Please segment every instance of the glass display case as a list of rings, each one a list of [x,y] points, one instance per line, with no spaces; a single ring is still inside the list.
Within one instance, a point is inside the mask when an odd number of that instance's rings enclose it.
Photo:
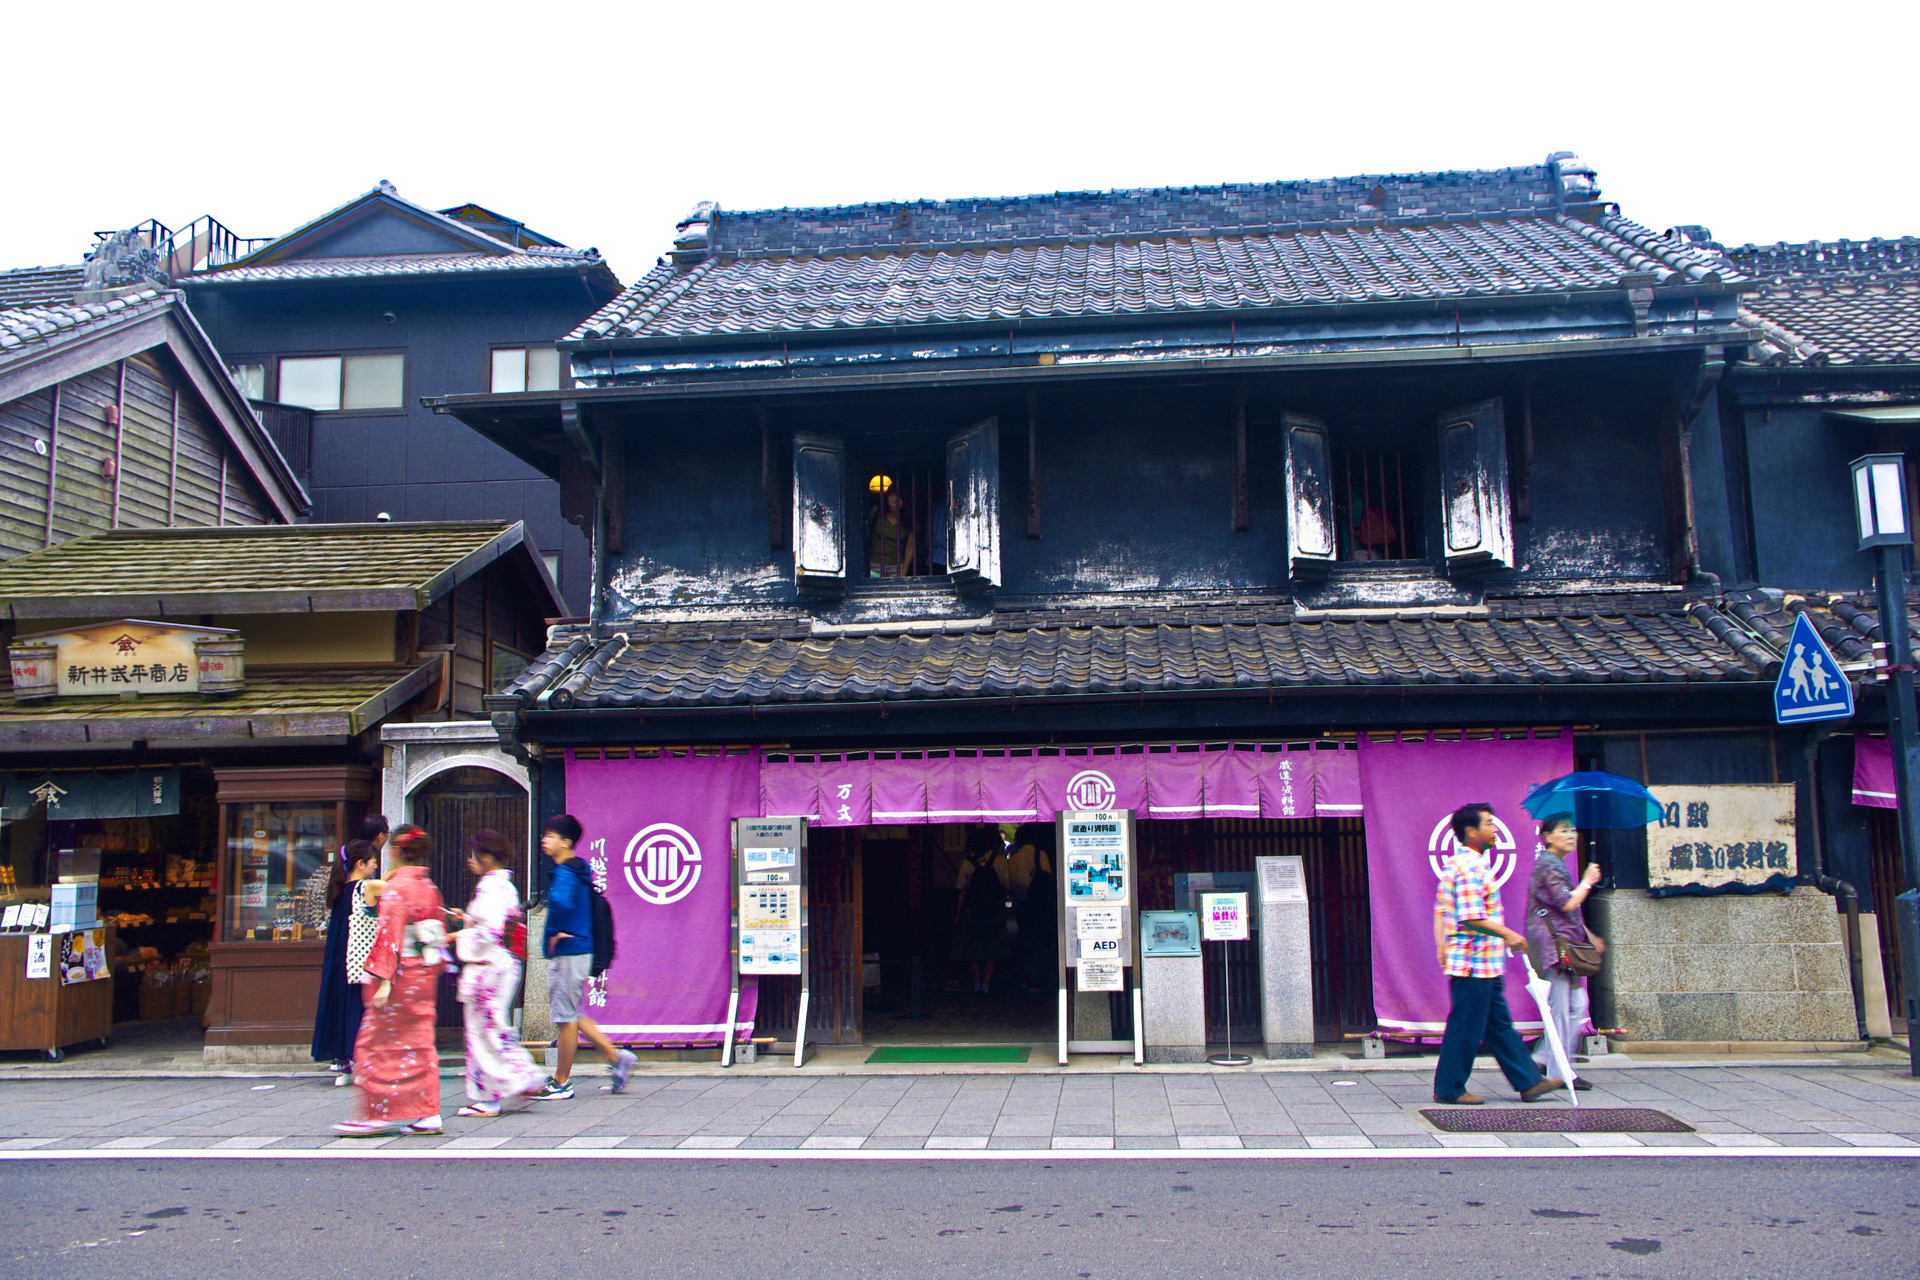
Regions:
[[[227,804],[225,840],[230,881],[226,889],[223,938],[230,942],[309,941],[324,935],[324,919],[316,920],[304,905],[310,897],[313,879],[328,872],[330,853],[341,844],[342,808],[338,803],[255,801]]]

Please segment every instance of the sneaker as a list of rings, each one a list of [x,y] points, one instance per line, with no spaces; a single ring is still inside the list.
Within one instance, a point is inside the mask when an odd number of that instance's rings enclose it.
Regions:
[[[621,1094],[627,1086],[632,1071],[637,1062],[637,1056],[630,1050],[622,1049],[612,1067],[612,1075],[613,1083],[611,1091],[614,1095]]]
[[[1564,1082],[1557,1078],[1550,1077],[1521,1092],[1519,1096],[1521,1101],[1529,1103],[1536,1101],[1554,1091],[1565,1087]]]
[[[1477,1106],[1485,1104],[1485,1098],[1468,1093],[1463,1093],[1451,1099],[1434,1096],[1434,1102],[1444,1105]]]
[[[550,1078],[543,1086],[524,1095],[531,1101],[547,1101],[572,1099],[576,1094],[571,1082],[561,1083]]]

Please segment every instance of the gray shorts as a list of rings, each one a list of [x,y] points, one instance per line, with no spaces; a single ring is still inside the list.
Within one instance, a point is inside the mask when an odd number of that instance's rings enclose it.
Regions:
[[[550,958],[547,985],[550,1017],[555,1026],[578,1021],[581,998],[590,973],[592,958],[591,954],[569,954]]]

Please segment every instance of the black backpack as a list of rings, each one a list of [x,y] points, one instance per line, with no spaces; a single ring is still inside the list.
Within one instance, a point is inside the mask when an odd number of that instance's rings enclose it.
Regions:
[[[590,878],[583,878],[590,895],[592,942],[590,976],[598,977],[606,973],[615,956],[614,918],[608,900]]]

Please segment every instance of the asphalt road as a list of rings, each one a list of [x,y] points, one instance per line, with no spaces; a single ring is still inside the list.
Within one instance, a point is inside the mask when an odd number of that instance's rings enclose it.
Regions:
[[[811,1279],[817,1277],[1121,1280],[1303,1275],[1394,1280],[1411,1275],[1622,1280],[1633,1277],[1906,1277],[1920,1272],[1920,1160],[1666,1159],[1335,1161],[670,1161],[495,1161],[127,1160],[0,1164],[7,1227],[0,1239],[0,1276],[249,1280],[376,1275],[386,1280],[483,1274]]]

